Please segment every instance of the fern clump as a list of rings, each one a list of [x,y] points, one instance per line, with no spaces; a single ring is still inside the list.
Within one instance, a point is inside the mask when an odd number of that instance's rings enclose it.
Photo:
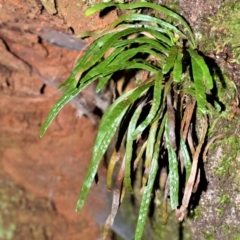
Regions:
[[[192,31],[187,23],[181,16],[165,7],[152,3],[141,2],[124,4],[104,3],[98,4],[87,10],[86,14],[89,15],[97,11],[113,6],[122,10],[132,10],[120,16],[108,29],[98,33],[91,34],[95,39],[89,47],[83,57],[79,59],[71,75],[60,87],[67,87],[63,95],[54,106],[42,127],[40,135],[42,136],[62,107],[94,81],[98,82],[96,91],[100,91],[112,78],[114,74],[130,70],[143,72],[141,79],[136,79],[134,87],[114,100],[102,117],[92,154],[92,158],[77,204],[78,212],[83,206],[101,161],[113,138],[117,132],[121,133],[118,140],[126,149],[122,156],[118,147],[114,149],[109,164],[107,179],[107,187],[111,189],[114,167],[120,158],[121,164],[113,190],[113,204],[111,212],[105,226],[104,237],[114,220],[118,207],[124,196],[125,190],[132,192],[134,172],[140,165],[144,166],[142,177],[142,198],[136,231],[135,239],[141,239],[148,212],[150,202],[155,189],[159,187],[155,180],[162,168],[166,168],[168,176],[164,184],[163,215],[167,216],[166,208],[169,195],[171,208],[176,211],[177,219],[182,220],[188,207],[192,192],[197,189],[200,176],[198,165],[208,127],[207,117],[210,105],[206,100],[213,87],[213,79],[203,57],[198,53]],[[199,139],[194,138],[195,130],[195,118],[201,125],[198,130]],[[149,9],[156,14],[152,16],[142,13],[144,9]],[[163,162],[167,160],[168,165],[164,166]]]

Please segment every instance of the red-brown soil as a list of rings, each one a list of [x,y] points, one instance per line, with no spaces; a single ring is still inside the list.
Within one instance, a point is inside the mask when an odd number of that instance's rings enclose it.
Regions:
[[[75,213],[76,203],[91,155],[91,151],[97,129],[90,119],[83,116],[78,119],[76,117],[76,110],[70,105],[64,108],[42,139],[39,138],[40,128],[53,104],[60,96],[55,86],[66,79],[71,71],[79,55],[79,51],[66,49],[57,46],[39,38],[39,32],[45,28],[67,33],[74,32],[78,34],[85,31],[103,28],[115,18],[114,12],[101,20],[97,14],[89,19],[83,16],[87,6],[76,0],[69,1],[61,0],[57,1],[57,13],[52,15],[39,5],[40,1],[28,0],[22,0],[8,1],[0,0],[0,117],[0,167],[1,185],[0,210],[3,223],[0,228],[12,233],[14,239],[60,239],[65,240],[84,239],[95,240],[100,238],[103,222],[99,223],[99,215],[105,217],[108,206],[107,192],[99,186],[94,186],[84,208],[80,213]],[[103,166],[100,171],[100,180],[101,175],[105,170]],[[48,84],[52,81],[53,85]]]

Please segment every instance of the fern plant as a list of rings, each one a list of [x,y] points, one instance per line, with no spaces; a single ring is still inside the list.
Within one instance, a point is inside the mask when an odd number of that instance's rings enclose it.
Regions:
[[[108,7],[115,7],[127,12],[119,17],[109,28],[101,32],[91,34],[95,39],[89,47],[83,57],[79,59],[71,75],[59,88],[66,87],[64,94],[53,107],[41,129],[40,135],[42,136],[58,113],[68,102],[94,81],[98,81],[96,91],[100,91],[111,79],[116,72],[129,70],[142,71],[145,77],[135,81],[135,87],[115,99],[102,117],[93,149],[91,162],[77,203],[77,212],[83,207],[100,163],[114,136],[118,132],[126,137],[119,137],[121,144],[125,146],[125,153],[121,156],[118,148],[114,149],[109,164],[107,178],[107,187],[111,189],[113,172],[116,162],[121,159],[121,166],[117,176],[113,191],[113,201],[112,210],[105,224],[104,238],[112,224],[119,205],[124,196],[125,190],[132,192],[133,188],[132,176],[142,161],[144,168],[142,176],[142,198],[135,236],[136,240],[142,237],[150,203],[155,189],[160,186],[156,185],[158,173],[163,166],[162,162],[167,159],[168,164],[167,168],[168,176],[166,183],[164,184],[165,190],[163,201],[163,223],[166,223],[167,213],[167,199],[169,195],[171,208],[175,210],[178,219],[182,220],[188,207],[192,192],[197,188],[200,174],[198,168],[198,163],[205,139],[208,127],[207,115],[210,105],[207,101],[207,96],[213,87],[213,79],[203,58],[196,49],[196,44],[191,30],[188,24],[181,16],[165,7],[153,3],[143,2],[123,4],[115,4],[111,2],[98,4],[87,10],[86,15],[92,14]],[[201,125],[197,130],[199,139],[193,137],[195,126],[192,122],[196,117]],[[154,12],[154,16],[144,14],[142,9],[149,9]],[[140,150],[135,152],[136,147]]]

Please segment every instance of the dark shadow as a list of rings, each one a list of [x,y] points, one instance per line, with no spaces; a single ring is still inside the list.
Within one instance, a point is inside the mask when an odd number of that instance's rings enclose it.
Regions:
[[[199,53],[204,59],[209,68],[210,72],[214,79],[214,76],[217,76],[218,77],[221,84],[222,88],[226,88],[226,83],[224,77],[220,68],[216,62],[215,59],[209,57],[204,55],[200,52]],[[213,91],[216,91],[216,85],[214,85]],[[214,81],[215,83],[215,78]]]
[[[96,184],[98,184],[99,180],[98,174],[97,172],[94,178]]]
[[[39,93],[40,91],[41,96],[42,94],[43,96],[46,86],[45,82],[41,87]]]
[[[183,222],[180,222],[178,225],[178,230],[179,234],[178,238],[179,237],[178,239],[180,240],[184,240],[184,231]]]
[[[7,86],[10,87],[11,85],[7,77],[5,81]]]
[[[99,107],[95,106],[94,111],[93,109],[93,114],[96,115],[101,118],[103,116],[103,112],[102,111]]]
[[[100,14],[99,12],[99,17],[102,18],[106,16],[108,14],[113,10],[116,8],[113,6],[111,7],[103,8],[105,9],[101,10]]]

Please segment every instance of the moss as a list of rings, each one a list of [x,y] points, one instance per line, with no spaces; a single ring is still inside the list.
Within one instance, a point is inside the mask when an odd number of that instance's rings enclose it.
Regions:
[[[220,134],[224,134],[224,138],[218,140],[209,148],[208,157],[208,162],[204,165],[206,172],[207,178],[210,182],[207,192],[203,194],[199,206],[189,215],[195,224],[193,228],[198,235],[196,239],[204,239],[208,240],[221,239],[240,240],[239,225],[239,221],[237,217],[239,193],[240,179],[239,171],[240,169],[240,138],[239,115],[234,113],[233,104],[238,94],[236,90],[236,85],[229,79],[227,70],[220,69],[222,74],[218,75],[218,71],[212,71],[218,92],[215,93],[221,106],[221,113],[213,109],[211,113],[210,126],[208,133],[209,139]],[[240,44],[239,40],[240,36],[240,1],[226,0],[216,15],[204,23],[199,31],[199,36],[198,43],[202,52],[210,54],[214,53],[213,57],[222,53],[226,54],[227,62],[240,64]],[[218,63],[227,68],[225,61],[221,61],[222,56],[220,56]],[[231,224],[223,224],[219,225],[219,222],[231,222]]]
[[[166,6],[172,10],[176,12],[179,12],[180,9],[179,2],[175,0],[169,0],[166,2]]]
[[[225,3],[214,17],[209,18],[209,22],[208,24],[210,28],[209,35],[206,34],[206,37],[202,36],[201,41],[205,43],[204,45],[206,45],[205,50],[213,49],[218,53],[224,52],[227,46],[231,48],[231,57],[227,60],[230,62],[236,62],[240,65],[240,42],[239,44],[240,33],[239,28],[240,30],[240,2],[238,1],[229,0],[225,2]]]
[[[229,194],[223,194],[222,196],[218,197],[218,202],[222,204],[230,203],[230,198]]]
[[[203,231],[202,233],[205,239],[208,240],[215,240],[215,239],[211,233]]]
[[[160,209],[157,209],[159,210],[155,212],[155,216],[153,224],[156,239],[167,239],[178,240],[181,235],[184,240],[188,240],[192,239],[189,228],[185,222],[178,222],[175,215],[175,212],[170,209],[170,206],[168,210],[169,215],[168,217],[168,221],[167,225],[163,225],[162,222],[162,217],[160,212],[159,214]]]
[[[231,174],[235,176],[237,172],[236,173],[236,169],[238,169],[238,164],[239,164],[237,160],[239,155],[240,143],[240,139],[238,135],[238,134],[230,133],[236,128],[237,124],[233,123],[234,124],[229,125],[228,132],[228,136],[224,138],[221,142],[222,147],[224,144],[224,152],[222,158],[220,162],[214,169],[214,174],[221,177],[226,177],[231,171]]]
[[[239,228],[237,227],[233,227],[228,224],[224,224],[223,226],[223,230],[225,234],[226,237],[231,235],[232,236],[231,238],[227,238],[227,239],[232,240],[238,240],[240,239],[240,235]]]
[[[239,240],[240,238],[240,234],[236,234],[233,238],[232,240]]]
[[[198,220],[199,220],[203,218],[202,211],[203,210],[201,206],[198,206],[198,207],[190,211],[189,216],[189,218],[195,220],[193,221]]]
[[[10,225],[6,227],[5,225],[4,227],[4,223],[1,214],[0,217],[0,239],[10,240],[13,239],[14,233],[16,229],[16,228],[15,224],[11,223],[12,224],[8,224]]]
[[[236,92],[235,87],[226,77],[226,84],[229,94],[219,92],[219,99],[225,107],[225,109],[219,116],[219,113],[213,110],[211,116],[211,127],[209,130],[208,135],[210,139],[214,136],[221,134],[224,134],[224,138],[215,142],[211,147],[208,154],[208,161],[205,165],[206,170],[206,174],[211,180],[210,186],[207,191],[204,195],[200,205],[193,211],[192,218],[195,223],[194,226],[202,232],[202,239],[210,240],[217,239],[224,239],[235,240],[239,239],[239,232],[238,228],[239,224],[239,220],[237,216],[239,193],[239,187],[240,151],[240,140],[239,136],[240,132],[239,123],[239,116],[233,114],[231,104],[234,100]],[[226,222],[232,222],[226,226],[222,225],[218,225],[219,221]],[[215,226],[215,230],[211,230],[211,226]]]
[[[212,214],[216,216],[211,218],[219,222],[220,218],[223,222],[231,222],[231,225],[222,226],[218,226],[216,232],[204,232],[203,235],[206,239],[211,239],[217,234],[223,238],[220,239],[239,239],[239,232],[238,228],[239,224],[239,221],[236,214],[238,207],[236,202],[239,197],[239,175],[240,163],[239,158],[240,140],[239,135],[240,129],[236,128],[238,125],[238,116],[232,119],[225,118],[221,118],[218,124],[219,131],[223,132],[224,131],[226,135],[223,139],[215,144],[216,148],[216,153],[219,148],[221,153],[218,160],[215,156],[216,160],[209,163],[213,166],[214,180],[214,185],[219,187],[214,189],[215,194],[217,201],[209,202],[205,207],[201,208],[205,217],[205,212],[211,211],[208,208],[212,208],[213,213]],[[222,125],[227,125],[226,130],[220,126]]]

